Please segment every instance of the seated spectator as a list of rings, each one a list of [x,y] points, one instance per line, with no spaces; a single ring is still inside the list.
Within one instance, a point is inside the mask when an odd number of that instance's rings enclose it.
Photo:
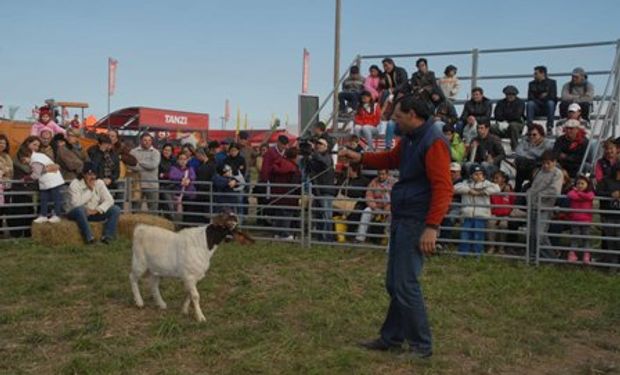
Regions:
[[[53,132],[48,129],[41,129],[39,137],[41,143],[38,152],[44,154],[48,157],[53,160],[56,158],[51,142],[53,138]]]
[[[82,162],[88,161],[88,156],[86,150],[83,149],[79,141],[80,134],[78,130],[77,130],[71,128],[67,130],[65,137],[67,149],[74,153]]]
[[[372,95],[368,92],[363,92],[361,96],[361,103],[356,112],[354,119],[354,125],[353,132],[359,137],[363,136],[366,142],[366,150],[374,150],[373,137],[374,136],[379,134],[378,126],[381,119],[381,110],[379,105],[372,100]]]
[[[97,144],[90,147],[87,151],[90,161],[94,163],[97,178],[102,180],[109,189],[115,189],[120,175],[120,161],[117,153],[113,151],[113,148],[111,138],[105,134],[100,134],[98,137]]]
[[[547,68],[544,66],[538,66],[534,68],[534,80],[530,81],[528,87],[528,100],[526,108],[528,124],[533,122],[535,116],[545,115],[547,118],[546,128],[547,126],[547,133],[551,133],[553,125],[557,100],[557,88],[556,81],[548,78],[547,75]]]
[[[68,191],[67,210],[67,217],[76,222],[87,245],[96,242],[88,223],[90,221],[105,221],[103,233],[100,241],[107,244],[116,237],[117,224],[121,211],[119,207],[114,204],[114,200],[103,180],[97,179],[95,165],[91,162],[86,162],[79,177],[75,179],[70,183]]]
[[[40,137],[43,130],[47,130],[51,132],[49,139],[53,138],[53,135],[58,133],[65,134],[65,130],[55,122],[52,119],[51,115],[51,111],[49,107],[41,107],[39,110],[39,118],[37,122],[33,124],[31,130],[30,135]]]
[[[501,161],[505,159],[506,155],[501,141],[498,137],[490,133],[490,124],[487,122],[478,123],[477,129],[478,135],[471,143],[469,153],[470,151],[470,161],[472,161],[485,169],[487,175],[492,176],[495,171],[499,169]],[[471,165],[471,163],[467,163],[466,165]]]
[[[477,125],[484,122],[489,124],[490,122],[492,111],[492,104],[490,100],[485,97],[482,88],[478,87],[471,89],[472,99],[465,103],[460,119],[457,124],[456,129],[459,134],[461,134],[466,145],[469,145],[470,143],[476,135]]]
[[[533,228],[541,228],[537,231],[532,232],[531,244],[538,243],[541,247],[540,252],[540,256],[546,258],[557,258],[555,252],[547,247],[552,246],[548,235],[540,235],[541,239],[536,239],[537,233],[549,233],[549,220],[552,218],[553,212],[551,208],[555,207],[556,197],[561,194],[564,178],[562,170],[558,167],[556,153],[548,149],[541,155],[542,165],[540,170],[535,176],[529,190],[530,204],[533,209],[530,213]],[[535,254],[529,253],[532,258]],[[545,210],[538,210],[539,207]],[[539,220],[542,224],[538,225]]]
[[[591,211],[593,208],[593,203],[595,195],[590,179],[584,176],[577,176],[574,187],[568,192],[567,196],[570,202],[570,207],[572,210],[569,214],[569,218],[571,222],[571,234],[574,236],[590,236],[591,232],[591,226],[593,215]],[[587,250],[591,249],[591,244],[588,238],[571,237],[571,248],[585,250],[583,253],[583,262],[588,265],[591,260],[591,253]],[[570,250],[567,257],[569,262],[578,262],[578,257],[574,250]],[[588,210],[591,212],[580,212],[577,210]]]
[[[140,181],[140,196],[138,200],[133,202],[133,206],[134,210],[142,210],[142,201],[146,201],[149,211],[154,212],[158,209],[158,194],[159,186],[158,179],[159,165],[161,157],[159,151],[152,146],[153,138],[150,134],[145,132],[140,137],[140,146],[131,150],[131,154],[136,158],[138,164],[134,167],[129,167],[129,169],[139,173]]]
[[[613,138],[610,138],[604,142],[604,152],[603,157],[596,162],[595,169],[595,179],[598,184],[605,178],[611,176],[615,165],[618,163],[618,146],[615,142]]]
[[[358,66],[352,66],[349,70],[349,76],[342,82],[342,91],[338,95],[340,113],[344,114],[350,112],[354,112],[358,107],[360,96],[364,86],[364,77],[360,74]]]
[[[545,138],[544,129],[541,125],[533,123],[528,126],[529,131],[526,138],[519,143],[515,152],[516,177],[515,184],[515,190],[521,193],[524,181],[532,181],[533,173],[536,169],[540,168],[542,161],[541,157],[544,152],[553,148],[552,142]]]
[[[514,152],[517,146],[523,130],[524,124],[524,120],[525,102],[517,97],[518,93],[518,89],[514,86],[510,85],[504,88],[503,91],[505,98],[497,102],[494,114],[496,123],[492,130],[494,134],[495,134],[502,138],[508,138],[511,142],[511,148]]]
[[[571,81],[567,82],[562,88],[560,105],[559,107],[560,117],[564,118],[567,117],[567,111],[569,106],[574,103],[578,104],[582,110],[581,115],[585,121],[589,121],[590,108],[593,102],[594,96],[594,86],[588,81],[586,73],[583,68],[577,67],[572,72]]]
[[[408,74],[404,68],[396,66],[392,58],[383,58],[382,63],[384,70],[382,78],[382,85],[384,89],[383,96],[381,100],[381,104],[395,94],[396,88],[407,82],[408,78]],[[389,100],[390,102],[393,100]]]
[[[238,200],[234,189],[238,187],[238,181],[232,176],[232,167],[225,165],[222,167],[218,167],[218,174],[214,175],[213,179],[214,199],[214,205],[213,212],[218,213],[228,211],[234,211],[236,205]]]
[[[413,96],[426,102],[430,102],[431,94],[436,88],[440,90],[437,86],[437,80],[433,71],[428,70],[428,61],[424,58],[419,58],[416,62],[417,71],[413,73],[411,79],[397,87],[397,91],[404,94],[411,93]]]
[[[13,183],[11,187],[14,194],[11,198],[12,205],[8,213],[19,217],[14,218],[7,218],[7,224],[10,228],[21,227],[25,229],[12,230],[11,235],[18,238],[23,237],[29,237],[31,234],[29,229],[32,220],[27,215],[34,215],[33,200],[33,192],[37,189],[30,177],[32,170],[30,167],[30,153],[38,151],[41,142],[37,136],[28,136],[20,145],[13,160],[13,179],[19,182]]]
[[[377,65],[371,65],[369,69],[369,75],[365,78],[363,90],[371,93],[373,100],[378,103],[380,98],[380,94],[382,90],[381,85],[382,75],[381,71]]]
[[[177,158],[176,163],[170,167],[169,174],[170,181],[174,182],[176,193],[174,193],[174,211],[176,212],[175,221],[181,221],[184,223],[188,223],[187,219],[192,215],[187,215],[186,207],[192,206],[195,199],[196,198],[194,182],[196,179],[196,175],[194,169],[189,164],[189,159],[186,153],[181,153]],[[186,216],[182,216],[185,212]]]
[[[459,163],[459,164],[463,162],[465,155],[466,150],[465,145],[461,139],[458,133],[456,133],[451,125],[444,125],[442,129],[443,134],[447,139],[450,146],[451,157],[452,161]]]
[[[493,175],[493,181],[499,188],[501,194],[495,194],[490,197],[492,218],[490,220],[488,226],[491,230],[488,235],[488,239],[490,243],[488,253],[492,254],[497,252],[504,253],[504,245],[500,245],[496,246],[494,243],[496,240],[503,243],[507,242],[507,233],[497,233],[492,231],[496,230],[500,230],[504,231],[508,229],[508,221],[505,219],[510,216],[517,197],[513,194],[513,190],[510,184],[508,184],[508,177],[506,173],[502,171],[496,171]]]
[[[602,181],[597,186],[597,195],[605,199],[600,199],[600,209],[606,211],[600,216],[604,225],[602,228],[604,237],[615,238],[617,240],[607,240],[607,248],[616,252],[612,254],[603,254],[602,259],[605,263],[616,264],[620,264],[620,164],[616,163],[612,168],[609,176],[604,177]]]
[[[374,217],[378,215],[385,217],[389,216],[390,208],[390,193],[393,186],[396,182],[395,178],[391,176],[388,170],[377,170],[377,177],[372,180],[368,185],[368,189],[365,193],[365,198],[366,206],[360,218],[360,224],[357,230],[357,234],[355,238],[356,242],[365,242],[369,226]]]
[[[64,185],[64,180],[60,171],[60,167],[56,164],[46,155],[39,152],[34,152],[28,149],[25,155],[29,160],[31,171],[30,178],[38,182],[39,190],[40,205],[39,216],[32,222],[37,223],[56,223],[60,222],[60,216],[62,213],[63,204],[62,189]],[[52,200],[54,204],[53,215],[48,220],[48,205]]]
[[[77,177],[81,173],[84,162],[74,153],[68,149],[64,134],[59,134],[55,135],[51,143],[51,145],[54,151],[54,155],[56,156],[55,163],[59,165],[62,176],[65,181],[71,181]]]
[[[565,123],[569,120],[573,119],[579,121],[580,125],[585,129],[589,129],[590,126],[588,121],[583,118],[580,105],[576,103],[573,103],[568,106],[568,110],[567,117],[562,119],[556,124],[555,129],[555,134],[559,136],[563,134],[564,130]]]
[[[490,202],[490,196],[499,192],[500,188],[496,184],[485,179],[485,169],[479,165],[473,165],[470,174],[470,180],[458,184],[454,187],[455,193],[461,195],[462,204],[461,209],[461,215],[463,218],[463,223],[460,236],[461,241],[458,248],[459,254],[467,254],[473,252],[479,255],[483,252],[484,230],[491,215]]]
[[[170,219],[173,219],[173,214],[175,211],[174,191],[176,187],[175,184],[170,182],[170,171],[173,166],[176,165],[177,161],[173,153],[173,148],[172,144],[169,143],[162,145],[160,163],[158,169],[158,173],[160,184],[159,201],[159,208],[163,213],[164,216]]]
[[[274,227],[279,229],[275,234],[274,238],[289,240],[293,240],[294,238],[290,231],[292,227],[292,218],[299,215],[299,211],[291,207],[297,207],[301,192],[297,189],[291,186],[278,186],[276,185],[271,188],[271,193],[276,197],[272,203],[275,207],[273,211],[274,216],[280,217],[280,219],[273,219]],[[301,173],[296,163],[298,152],[297,148],[290,148],[285,151],[285,157],[277,159],[273,166],[271,180],[274,184],[285,184],[293,185],[301,183]]]
[[[438,127],[442,127],[446,125],[454,126],[458,120],[458,114],[453,104],[444,97],[440,90],[436,89],[431,95],[431,103],[433,106],[433,118]]]
[[[444,77],[438,80],[438,83],[445,97],[452,102],[457,98],[460,87],[460,83],[457,77],[457,68],[453,65],[448,65],[444,71]]]
[[[350,134],[347,139],[347,143],[345,145],[346,148],[359,153],[363,153],[364,152],[364,148],[360,144],[360,137],[354,134]]]
[[[558,161],[562,168],[566,169],[571,178],[575,178],[582,162],[584,158],[588,143],[585,130],[581,126],[578,120],[568,120],[564,126],[565,134],[557,139],[555,142],[553,150],[558,156]]]

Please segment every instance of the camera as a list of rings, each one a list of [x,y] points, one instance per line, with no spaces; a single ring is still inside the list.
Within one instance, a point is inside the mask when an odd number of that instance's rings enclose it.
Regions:
[[[313,146],[312,142],[308,139],[303,138],[298,141],[299,152],[301,156],[309,156],[312,154],[313,150]]]

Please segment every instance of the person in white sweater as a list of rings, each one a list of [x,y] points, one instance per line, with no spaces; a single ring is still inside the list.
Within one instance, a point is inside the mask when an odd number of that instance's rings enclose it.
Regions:
[[[114,200],[103,180],[96,177],[96,165],[91,162],[86,162],[80,176],[72,181],[68,189],[67,216],[70,220],[76,221],[81,232],[87,244],[93,244],[95,240],[89,225],[88,221],[105,221],[103,234],[100,241],[107,244],[116,236],[117,224],[121,211],[119,207],[114,204]]]
[[[454,186],[455,194],[461,194],[461,214],[463,218],[463,223],[460,238],[462,242],[459,245],[459,253],[466,254],[472,251],[478,255],[482,253],[484,248],[483,244],[485,236],[484,230],[487,225],[487,221],[491,216],[490,195],[501,192],[498,185],[485,179],[485,169],[481,166],[477,164],[472,166],[470,173],[470,180],[459,183]]]
[[[48,222],[53,223],[58,223],[60,219],[59,215],[62,213],[63,199],[61,190],[64,184],[64,180],[60,171],[59,165],[55,164],[53,160],[43,153],[31,151],[29,150],[30,154],[27,158],[29,162],[32,171],[30,177],[34,180],[38,181],[40,198],[40,207],[39,216],[33,222],[39,224]],[[48,220],[48,208],[50,201],[53,201],[54,207],[52,216]]]
[[[133,166],[129,166],[129,169],[140,174],[141,199],[137,202],[133,202],[133,210],[140,210],[142,206],[142,200],[146,201],[148,208],[150,212],[156,212],[158,207],[159,185],[158,178],[161,156],[159,151],[153,147],[153,138],[150,133],[146,132],[140,136],[140,145],[129,152],[137,159],[137,165]]]

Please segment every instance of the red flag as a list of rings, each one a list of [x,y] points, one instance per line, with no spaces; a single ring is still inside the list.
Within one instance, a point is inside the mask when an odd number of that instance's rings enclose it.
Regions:
[[[303,94],[307,93],[308,89],[309,79],[309,59],[310,55],[307,49],[305,48],[304,47],[303,56],[303,62],[302,83],[302,94]]]
[[[118,61],[112,58],[109,58],[108,65],[108,95],[110,96],[114,95],[115,90],[116,72]]]
[[[225,109],[224,118],[225,122],[228,122],[230,119],[230,104],[228,99],[226,99],[225,104]]]

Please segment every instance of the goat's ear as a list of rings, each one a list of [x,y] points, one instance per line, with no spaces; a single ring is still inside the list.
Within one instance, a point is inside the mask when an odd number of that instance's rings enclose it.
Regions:
[[[255,243],[255,241],[251,236],[246,233],[240,231],[236,231],[232,233],[235,241],[242,245],[251,245]]]

